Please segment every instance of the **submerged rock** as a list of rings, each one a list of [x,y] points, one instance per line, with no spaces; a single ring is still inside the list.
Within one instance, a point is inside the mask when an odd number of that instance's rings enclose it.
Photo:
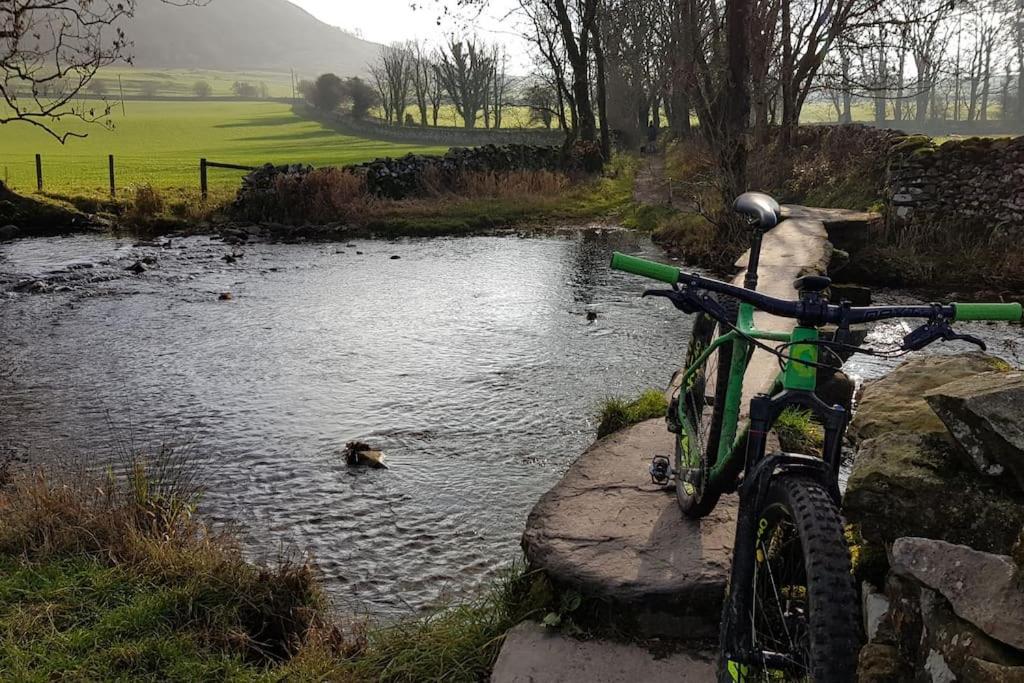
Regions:
[[[995,477],[1006,476],[1016,481],[1017,486],[1024,492],[1024,372],[989,372],[946,384],[928,393],[926,399],[929,405],[942,420],[960,447],[957,451],[964,456],[966,464],[986,476]]]
[[[219,295],[219,301],[230,301],[234,299],[234,295],[230,292],[224,292]]]
[[[385,456],[382,451],[372,449],[369,445],[361,442],[350,442],[346,445],[345,454],[345,458],[348,465],[353,467],[364,466],[376,469],[387,469],[388,467],[385,462]]]
[[[142,274],[150,270],[140,261],[136,261],[134,264],[124,269],[127,271],[136,274]]]
[[[0,240],[12,240],[22,235],[21,230],[18,226],[11,224],[0,226]]]

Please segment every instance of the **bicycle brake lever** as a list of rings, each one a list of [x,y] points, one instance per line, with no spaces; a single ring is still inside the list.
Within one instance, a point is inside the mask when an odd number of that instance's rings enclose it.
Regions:
[[[983,351],[988,349],[985,342],[971,335],[956,333],[950,326],[948,321],[943,320],[930,322],[914,330],[904,338],[901,349],[905,351],[916,351],[924,348],[937,340],[949,341],[958,340],[977,345]]]
[[[987,351],[987,344],[982,340],[971,335],[955,333],[951,328],[946,336],[945,334],[943,338],[946,341],[958,340],[977,345],[982,351]]]
[[[661,290],[649,289],[644,292],[642,298],[653,297],[661,297],[669,299],[677,309],[687,314],[694,314],[698,309],[687,293],[683,291],[671,290]]]

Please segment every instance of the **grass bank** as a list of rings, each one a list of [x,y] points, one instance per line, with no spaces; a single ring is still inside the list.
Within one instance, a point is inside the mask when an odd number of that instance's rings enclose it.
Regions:
[[[69,467],[59,476],[41,472],[17,472],[3,483],[0,498],[0,670],[8,680],[110,680],[365,681],[480,680],[488,674],[506,631],[524,618],[543,614],[551,592],[520,569],[513,569],[479,598],[418,618],[380,626],[364,620],[345,620],[333,613],[319,583],[316,568],[307,563],[283,561],[271,567],[247,563],[231,536],[213,531],[195,515],[199,492],[187,473],[188,462],[162,456],[153,461],[131,459],[123,476],[95,476]]]
[[[656,389],[648,389],[633,399],[614,397],[607,399],[600,408],[598,415],[598,423],[597,436],[601,438],[646,420],[665,416],[668,406],[664,392]]]
[[[269,238],[345,239],[358,236],[427,236],[468,234],[520,227],[539,228],[595,222],[616,222],[635,227],[638,213],[632,197],[636,161],[628,156],[617,156],[602,173],[593,176],[541,171],[479,172],[466,174],[458,183],[441,186],[427,183],[420,197],[398,200],[370,196],[362,182],[349,173],[332,167],[319,169],[300,184],[279,184],[272,202],[274,210],[266,215],[238,215],[231,209],[239,184],[212,187],[207,200],[193,189],[169,189],[145,183],[134,185],[113,198],[104,192],[78,193],[48,192],[18,197],[25,206],[34,206],[40,214],[56,209],[70,209],[83,214],[94,214],[125,232],[143,235],[178,231],[205,232],[250,223],[262,223]],[[6,221],[22,225],[22,214]],[[291,216],[280,215],[283,206]]]

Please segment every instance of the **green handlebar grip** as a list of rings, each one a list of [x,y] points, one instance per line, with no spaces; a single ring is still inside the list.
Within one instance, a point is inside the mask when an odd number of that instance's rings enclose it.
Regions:
[[[955,308],[955,320],[962,321],[982,320],[987,321],[1021,321],[1024,316],[1024,310],[1020,303],[980,304],[964,304],[956,303]]]
[[[614,251],[611,262],[611,268],[672,284],[678,283],[681,271],[677,268],[652,261],[620,253]]]

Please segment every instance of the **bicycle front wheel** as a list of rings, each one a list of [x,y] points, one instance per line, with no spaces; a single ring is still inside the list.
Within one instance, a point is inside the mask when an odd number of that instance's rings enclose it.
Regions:
[[[724,609],[722,652],[734,649],[747,653],[753,659],[742,664],[723,660],[720,675],[721,681],[854,681],[860,644],[859,602],[840,518],[832,499],[819,483],[803,478],[782,476],[772,481],[758,516],[754,557],[736,557],[733,562],[749,562],[753,567],[749,604],[734,610]],[[744,642],[733,642],[734,634],[742,633]],[[733,615],[747,623],[728,623]]]
[[[709,486],[710,473],[716,463],[723,423],[726,394],[732,362],[733,346],[729,343],[720,346],[698,364],[697,362],[717,337],[729,331],[705,313],[696,315],[688,349],[685,368],[694,370],[679,391],[678,402],[673,404],[671,410],[682,409],[681,420],[669,418],[680,426],[675,451],[676,492],[679,505],[686,516],[697,518],[707,516],[716,506],[722,492]],[[729,299],[721,302],[734,325],[739,311],[734,301]]]

